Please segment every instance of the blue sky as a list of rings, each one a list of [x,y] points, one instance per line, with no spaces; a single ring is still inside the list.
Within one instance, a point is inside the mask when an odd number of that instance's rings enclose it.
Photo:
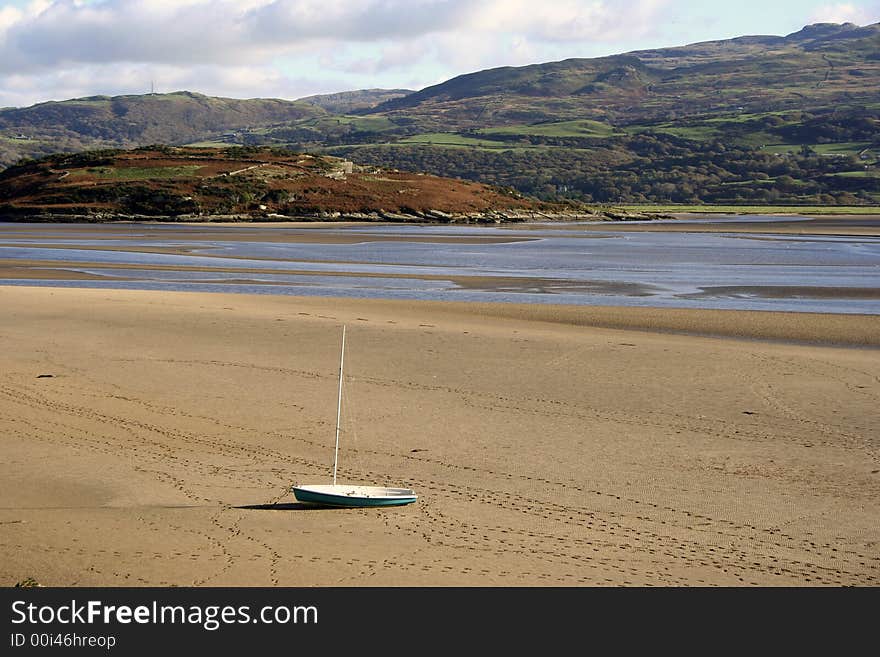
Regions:
[[[153,81],[157,91],[189,90],[221,96],[296,98],[312,94],[364,88],[422,88],[460,74],[502,65],[520,65],[577,57],[589,57],[752,34],[788,34],[814,22],[852,22],[862,25],[880,21],[880,0],[827,1],[797,0],[714,2],[677,0],[0,0],[0,106],[23,106],[37,102],[100,94],[145,93]]]

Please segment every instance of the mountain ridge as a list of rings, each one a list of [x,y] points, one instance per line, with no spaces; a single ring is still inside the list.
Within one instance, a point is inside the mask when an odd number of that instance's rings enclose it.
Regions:
[[[838,63],[853,66],[870,60],[867,53],[860,59],[858,53],[872,47],[875,54],[880,46],[880,23],[862,27],[830,24],[816,24],[784,37],[748,36],[655,50],[644,50],[596,58],[575,58],[518,67],[501,67],[461,75],[375,107],[372,112],[393,112],[403,109],[412,110],[431,102],[438,104],[466,99],[492,101],[498,94],[561,98],[600,91],[604,93],[602,108],[554,108],[553,112],[576,111],[619,120],[622,108],[629,114],[624,120],[654,119],[678,104],[680,88],[674,83],[697,76],[727,75],[735,78],[724,81],[727,87],[740,83],[750,83],[753,97],[737,98],[732,104],[715,99],[716,86],[710,79],[702,86],[707,92],[699,96],[692,87],[688,91],[701,101],[700,112],[725,110],[745,104],[755,106],[782,101],[790,106],[805,94],[803,88],[772,99],[770,94],[782,92],[789,83],[782,74],[797,75],[799,86],[807,88],[819,81],[828,82],[825,74],[831,65],[818,51],[822,46],[837,45],[845,39],[854,43],[867,40],[875,43],[859,43],[848,61]],[[845,93],[876,97],[880,73],[872,67],[871,80],[845,80]],[[642,76],[641,85],[624,86],[609,83],[609,74],[626,72],[626,68]],[[829,93],[812,93],[818,102],[832,102],[835,96],[833,88]],[[633,103],[651,96],[659,107],[639,108]],[[756,51],[756,46],[770,45],[770,41],[789,50]],[[529,107],[537,121],[542,119],[539,107]],[[763,75],[765,84],[756,84],[757,73]],[[663,94],[663,85],[671,85],[667,98]],[[681,107],[673,108],[678,112],[696,113]],[[744,58],[750,65],[743,69]]]
[[[816,203],[879,203],[877,156],[880,144],[880,25],[826,24],[809,25],[786,36],[756,35],[592,58],[579,58],[467,73],[417,91],[374,89],[313,96],[295,100],[214,98],[191,92],[110,97],[97,96],[0,111],[0,165],[53,152],[141,146],[150,143],[211,146],[264,145],[342,156],[364,165],[414,170],[507,186],[545,198],[604,202]]]

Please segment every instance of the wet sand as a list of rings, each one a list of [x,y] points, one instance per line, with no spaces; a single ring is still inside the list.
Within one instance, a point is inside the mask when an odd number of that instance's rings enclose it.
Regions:
[[[487,290],[506,292],[530,292],[551,293],[563,291],[578,291],[611,294],[648,295],[653,286],[644,284],[597,281],[572,281],[564,279],[517,277],[379,273],[347,271],[344,267],[363,263],[334,263],[343,269],[339,271],[325,271],[320,274],[325,277],[337,277],[356,276],[360,278],[406,279],[448,281],[466,289]],[[0,279],[28,281],[73,281],[77,280],[106,281],[106,276],[70,269],[74,267],[79,269],[94,268],[111,272],[115,270],[156,271],[187,273],[256,274],[315,275],[314,271],[290,269],[285,270],[250,268],[172,266],[89,262],[68,263],[63,260],[0,259]],[[224,285],[273,286],[291,284],[243,278],[239,279],[223,278]],[[114,281],[133,280],[123,276],[114,276]],[[189,279],[190,283],[202,282],[197,279]],[[216,279],[205,279],[203,282],[216,282]],[[314,260],[300,262],[322,262]]]
[[[510,301],[517,293],[643,297],[662,296],[665,290],[647,281],[638,282],[553,278],[534,275],[508,276],[372,272],[362,270],[377,265],[372,261],[307,258],[287,259],[273,251],[270,256],[256,254],[234,255],[223,249],[213,251],[205,246],[216,242],[339,244],[366,242],[413,242],[472,245],[532,241],[557,231],[567,239],[576,241],[612,238],[620,231],[741,233],[735,239],[776,242],[779,234],[798,233],[801,241],[824,240],[833,233],[839,245],[848,234],[855,245],[864,242],[865,236],[880,232],[880,217],[868,215],[821,216],[802,221],[781,215],[770,221],[730,221],[702,224],[685,221],[707,215],[680,215],[681,222],[625,222],[508,224],[500,234],[486,228],[482,234],[432,232],[437,226],[407,226],[403,232],[379,233],[363,232],[370,224],[284,223],[198,224],[151,223],[73,224],[0,224],[0,247],[22,248],[22,243],[8,240],[33,240],[45,253],[43,259],[0,258],[0,278],[21,281],[136,281],[142,278],[130,272],[146,272],[180,273],[189,284],[217,284],[268,288],[297,285],[296,276],[347,277],[435,281],[443,281],[462,289],[505,294]],[[737,285],[706,285],[679,297],[688,301],[741,299],[874,300],[880,298],[880,288],[803,285],[794,280],[789,284]],[[204,261],[216,261],[216,266],[100,262],[101,251],[183,256],[196,255]],[[95,255],[93,262],[68,260],[68,250],[78,246],[60,241],[84,240]],[[827,320],[820,319],[823,331],[837,342],[864,344],[863,334],[837,331],[827,334]],[[292,268],[230,266],[236,260],[288,263]],[[666,327],[666,315],[652,317],[652,327]],[[315,272],[313,264],[330,264],[337,270]],[[806,325],[797,330],[808,339],[813,330]],[[776,337],[776,331],[760,332],[761,337]],[[218,278],[193,276],[198,273],[223,275]],[[135,240],[131,243],[102,243],[111,240]],[[281,273],[286,280],[273,280]]]
[[[774,217],[770,220],[749,220],[749,215],[742,215],[740,221],[728,220],[735,215],[682,213],[673,215],[674,220],[642,221],[620,221],[583,224],[519,224],[511,226],[525,231],[539,229],[582,230],[588,233],[592,231],[633,232],[685,232],[708,233],[745,233],[842,236],[849,235],[865,237],[880,236],[880,215],[818,215],[799,218],[788,215],[756,215],[762,217]],[[696,221],[707,221],[710,223],[696,223]]]
[[[0,583],[7,585],[32,577],[44,585],[571,585],[877,585],[880,574],[880,416],[880,327],[877,316],[433,303],[104,290],[0,287],[0,442],[4,456],[0,465]],[[300,507],[289,492],[291,483],[327,483],[332,456],[340,324],[349,328],[340,478],[348,482],[411,486],[421,497],[415,505],[385,510],[317,510]]]
[[[806,220],[798,220],[788,216],[780,215],[772,221],[748,221],[748,216],[743,216],[743,221],[731,221],[719,223],[683,223],[667,222],[651,224],[638,224],[616,223],[614,230],[655,230],[673,232],[711,232],[756,233],[807,235],[830,235],[880,236],[880,218],[876,215],[819,215],[810,217]],[[676,217],[683,220],[707,219],[718,218],[711,215],[697,215],[683,214]]]
[[[265,223],[253,222],[220,225],[190,222],[184,224],[163,222],[141,223],[119,223],[106,224],[0,224],[0,244],[7,247],[13,244],[2,243],[2,239],[38,239],[42,248],[71,248],[67,245],[51,245],[52,239],[114,240],[145,236],[166,241],[205,241],[341,244],[351,244],[369,242],[405,242],[472,244],[490,244],[513,243],[537,239],[529,236],[494,235],[450,235],[409,233],[405,235],[373,235],[360,232],[344,233],[344,229],[367,229],[378,225],[399,226],[403,224],[391,224],[339,222],[314,222],[310,223],[292,222]],[[186,249],[154,247],[156,253],[188,253]],[[129,247],[96,245],[89,248],[101,250],[134,250]],[[437,225],[429,224],[424,226],[429,230]],[[341,231],[336,233],[328,232],[328,228]],[[410,228],[420,226],[409,223]]]
[[[749,221],[749,215],[743,215],[741,221],[717,221],[732,215],[681,214],[674,215],[676,220],[650,221],[623,221],[516,223],[498,225],[502,230],[523,232],[522,236],[512,235],[453,235],[431,234],[430,229],[442,228],[442,224],[424,224],[427,234],[423,235],[410,231],[405,235],[374,235],[363,233],[346,234],[345,230],[367,229],[382,225],[408,229],[417,228],[420,224],[382,224],[378,222],[243,222],[231,223],[209,222],[120,222],[101,224],[48,224],[0,223],[0,243],[5,239],[36,239],[47,249],[52,239],[112,240],[139,235],[184,242],[188,240],[207,241],[345,244],[375,241],[391,242],[398,241],[433,243],[483,244],[510,243],[535,239],[528,236],[529,231],[564,230],[573,238],[579,231],[584,238],[602,238],[594,232],[641,231],[672,232],[711,232],[776,234],[880,236],[880,215],[820,215],[798,218],[787,215],[779,215],[768,221]],[[155,252],[188,253],[187,249],[159,248]],[[129,250],[125,247],[108,246],[106,250]],[[339,233],[328,233],[327,228],[339,229]],[[694,223],[694,220],[706,220],[713,223]]]

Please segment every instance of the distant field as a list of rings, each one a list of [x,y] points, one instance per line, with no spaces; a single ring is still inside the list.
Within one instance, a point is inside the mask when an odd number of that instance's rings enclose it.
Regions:
[[[186,144],[184,145],[188,147],[201,148],[221,148],[233,146],[237,144],[231,144],[227,142],[213,141],[200,141]]]
[[[871,142],[840,142],[838,143],[816,144],[809,144],[807,145],[820,155],[856,155],[863,150],[871,146]],[[801,150],[803,144],[785,143],[777,143],[773,144],[767,144],[763,146],[762,150],[774,152],[785,152],[796,153]]]
[[[398,127],[386,117],[378,116],[374,117],[366,116],[341,116],[336,118],[341,122],[352,126],[354,129],[364,131],[374,131],[376,132],[390,130]]]
[[[110,180],[143,180],[161,178],[171,178],[188,177],[194,175],[197,170],[201,169],[202,165],[185,165],[187,166],[167,167],[97,167],[81,170],[75,170],[70,173],[70,178],[95,177]]]
[[[391,130],[397,127],[394,123],[384,116],[358,116],[338,115],[340,116],[322,117],[302,120],[295,123],[295,127],[306,127],[321,130],[329,130],[336,126],[344,125],[360,131],[381,132]],[[274,127],[268,127],[262,130],[254,130],[255,133],[266,132],[271,133]]]
[[[0,144],[7,144],[15,146],[31,146],[33,147],[47,145],[53,146],[55,145],[53,141],[49,139],[33,138],[19,138],[12,136],[4,136],[0,135]]]
[[[397,144],[421,144],[460,147],[476,147],[503,150],[510,150],[515,147],[506,143],[493,140],[483,139],[468,137],[454,133],[425,133],[398,140]]]
[[[489,135],[495,134],[504,135],[511,135],[561,137],[589,137],[600,138],[609,137],[616,133],[615,129],[609,125],[598,121],[586,120],[566,121],[525,125],[520,125],[480,129],[478,133]]]
[[[763,148],[768,142],[779,138],[766,132],[754,131],[743,134],[726,132],[724,127],[746,122],[744,120],[725,118],[719,119],[708,119],[694,125],[685,126],[669,124],[651,125],[635,125],[626,127],[625,131],[630,134],[649,132],[668,134],[677,137],[699,142],[717,140],[755,148]],[[795,145],[788,145],[794,152],[800,149],[800,144]]]
[[[840,142],[842,143],[819,144],[811,146],[817,153],[822,154],[856,155],[863,150],[871,146],[871,142]]]
[[[627,132],[634,134],[646,132],[651,132],[669,134],[681,138],[696,141],[705,141],[721,138],[723,133],[717,128],[713,126],[675,126],[667,124],[666,125],[646,126],[630,126],[626,128]]]
[[[880,215],[880,206],[744,206],[722,205],[620,205],[614,207],[630,211],[636,211],[671,214],[676,213],[735,214],[764,214],[768,215],[779,214],[803,214]]]
[[[797,125],[800,120],[795,112],[787,109],[786,111],[736,114],[713,117],[701,117],[688,120],[653,124],[636,124],[627,126],[623,129],[630,134],[649,132],[664,134],[699,142],[718,140],[772,152],[785,153],[799,153],[803,147],[802,143],[779,142],[780,136],[744,124],[771,116],[783,119],[784,123],[778,125]],[[820,155],[856,155],[864,149],[870,146],[871,142],[840,142],[838,143],[810,143],[806,145]]]
[[[727,186],[732,186],[761,185],[772,185],[776,183],[776,177],[764,179],[753,179],[737,181],[724,182],[720,184]]]
[[[880,170],[860,170],[856,171],[849,171],[832,174],[833,175],[844,177],[869,178],[880,178]]]

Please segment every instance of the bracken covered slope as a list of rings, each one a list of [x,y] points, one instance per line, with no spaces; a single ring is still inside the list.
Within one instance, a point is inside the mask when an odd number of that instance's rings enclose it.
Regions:
[[[300,218],[382,220],[431,220],[435,221],[525,219],[539,212],[574,213],[574,207],[543,203],[511,191],[470,182],[427,175],[358,167],[345,160],[265,148],[181,148],[155,146],[125,151],[97,151],[53,156],[13,167],[0,173],[0,219],[26,219],[67,218],[103,220],[130,217],[144,217],[273,219]]]

